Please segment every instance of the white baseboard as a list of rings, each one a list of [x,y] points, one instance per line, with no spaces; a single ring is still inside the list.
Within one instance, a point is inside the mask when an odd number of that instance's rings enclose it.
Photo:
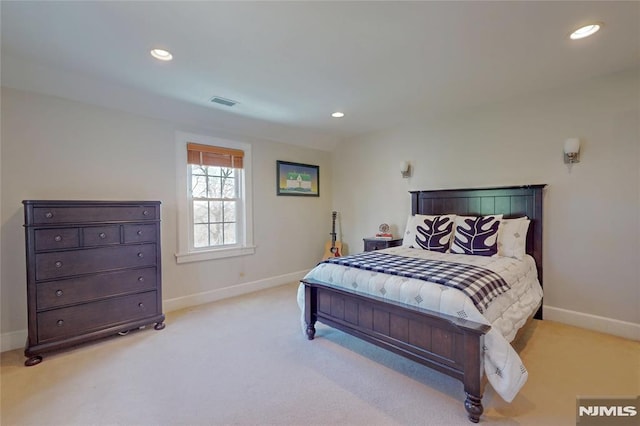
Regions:
[[[163,307],[165,312],[169,312],[216,301],[257,291],[301,280],[308,271],[307,270],[287,274],[232,286],[208,291],[163,301]]]
[[[545,319],[559,322],[604,333],[610,334],[637,341],[640,341],[640,324],[622,321],[614,319],[558,308],[551,306],[545,305],[543,309],[543,318]]]
[[[163,306],[164,312],[169,312],[189,307],[211,302],[277,286],[300,280],[309,270],[305,270],[256,281],[209,291],[163,301]],[[0,352],[3,352],[24,347],[27,337],[27,330],[25,330],[3,333],[0,336]]]
[[[3,352],[19,348],[23,348],[25,344],[28,334],[26,329],[22,330],[4,333],[0,334],[0,352]]]

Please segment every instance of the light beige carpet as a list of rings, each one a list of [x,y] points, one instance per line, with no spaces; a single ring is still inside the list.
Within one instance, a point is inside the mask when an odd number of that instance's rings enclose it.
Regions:
[[[168,314],[166,330],[145,329],[45,357],[44,362],[34,367],[24,368],[22,350],[2,353],[0,377],[1,391],[0,420],[1,425],[396,425],[469,425],[463,405],[464,393],[460,382],[319,324],[316,340],[310,342],[302,335],[296,298],[297,283]],[[506,404],[488,385],[484,397],[485,413],[481,420],[483,424],[510,425],[575,425],[576,395],[634,395],[640,393],[640,343],[548,321],[535,321],[525,331],[516,345],[530,374],[529,381],[511,404]]]

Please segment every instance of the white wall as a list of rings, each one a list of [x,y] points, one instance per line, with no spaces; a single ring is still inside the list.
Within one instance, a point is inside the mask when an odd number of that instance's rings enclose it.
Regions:
[[[478,187],[544,183],[548,185],[544,198],[544,282],[546,315],[571,322],[567,317],[559,318],[568,310],[574,322],[603,319],[600,324],[617,324],[637,334],[640,321],[640,218],[639,81],[637,72],[619,74],[558,90],[554,90],[462,112],[452,116],[413,121],[384,132],[349,141],[334,151],[334,208],[341,212],[343,239],[350,245],[352,253],[362,250],[362,238],[375,233],[380,222],[387,222],[395,227],[394,233],[402,234],[410,209],[409,190]],[[582,141],[581,162],[570,169],[562,161],[563,141],[569,137],[580,137]],[[410,160],[414,168],[413,177],[402,180],[399,170],[400,160]]]
[[[254,241],[257,247],[255,255],[176,265],[174,254],[177,250],[175,132],[184,131],[229,139],[235,136],[217,133],[215,129],[193,129],[179,124],[18,90],[2,88],[1,246],[0,318],[3,350],[23,345],[26,337],[26,303],[25,256],[22,199],[39,199],[158,200],[162,201],[162,244],[163,294],[165,310],[265,286],[291,281],[310,268],[320,259],[329,232],[331,209],[331,177],[330,156],[328,152],[264,140],[234,137],[253,146]],[[276,159],[320,165],[321,197],[276,197]]]

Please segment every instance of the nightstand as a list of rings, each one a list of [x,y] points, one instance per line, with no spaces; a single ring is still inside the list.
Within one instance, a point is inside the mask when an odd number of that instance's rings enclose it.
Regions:
[[[387,240],[372,238],[364,238],[364,251],[368,252],[369,251],[379,250],[388,248],[393,247],[400,246],[402,243],[402,238]]]

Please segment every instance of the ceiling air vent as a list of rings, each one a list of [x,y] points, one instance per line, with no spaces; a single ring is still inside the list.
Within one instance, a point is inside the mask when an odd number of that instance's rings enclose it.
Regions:
[[[216,96],[214,96],[214,97],[210,99],[210,102],[222,105],[229,107],[231,107],[237,104],[239,102],[228,99]]]

